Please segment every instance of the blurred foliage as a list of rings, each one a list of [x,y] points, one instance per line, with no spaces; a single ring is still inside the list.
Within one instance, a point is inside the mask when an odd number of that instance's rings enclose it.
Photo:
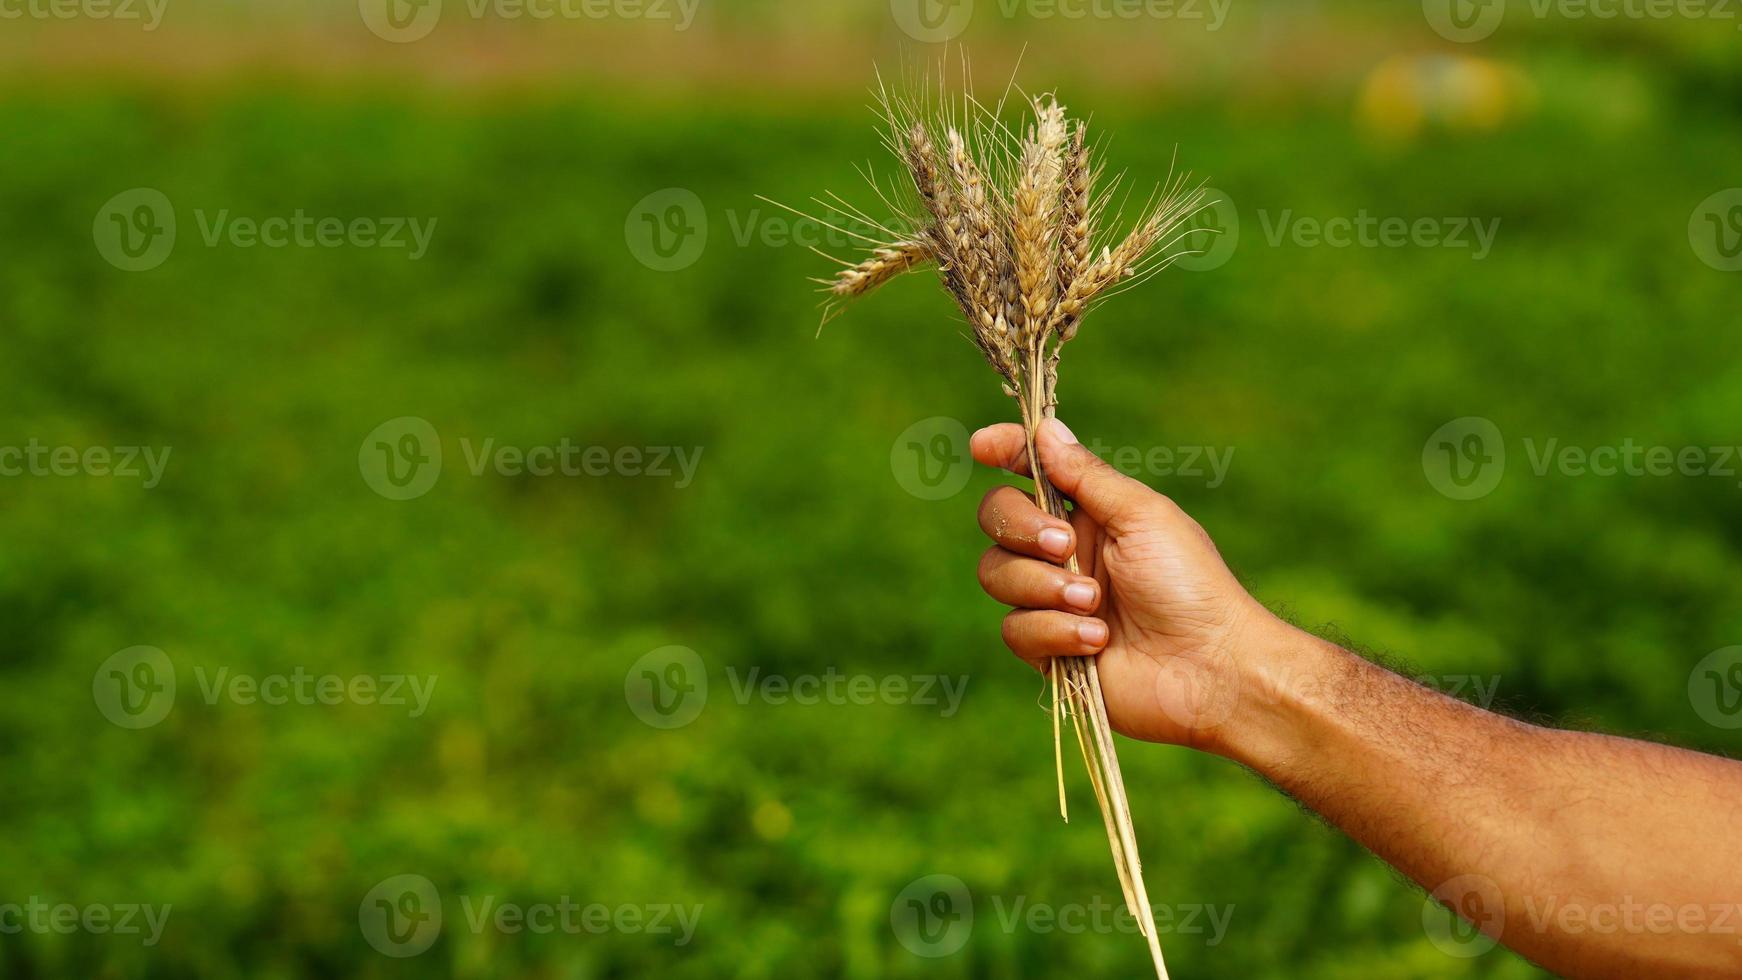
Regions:
[[[259,79],[233,89],[94,84],[0,94],[0,324],[6,443],[173,446],[163,486],[84,477],[5,479],[0,567],[0,901],[169,902],[174,912],[158,948],[118,936],[0,935],[0,975],[85,977],[1142,976],[1138,938],[1002,932],[989,898],[1065,903],[1117,894],[1100,829],[1057,821],[1040,686],[1000,648],[996,607],[976,588],[974,508],[992,473],[945,501],[916,500],[891,477],[891,442],[932,415],[981,424],[1011,415],[932,282],[915,276],[815,334],[817,256],[741,233],[785,218],[755,194],[798,203],[828,188],[869,204],[851,163],[881,157],[855,93],[673,102],[638,99],[632,85],[473,95],[344,91]],[[1179,158],[1233,200],[1244,222],[1234,258],[1213,272],[1175,271],[1094,316],[1065,365],[1063,413],[1080,435],[1116,446],[1233,446],[1228,480],[1151,479],[1200,518],[1259,597],[1433,673],[1498,675],[1501,702],[1522,713],[1727,752],[1740,746],[1689,711],[1687,672],[1706,652],[1742,639],[1742,514],[1735,480],[1535,477],[1521,443],[1736,445],[1742,404],[1741,280],[1704,267],[1687,248],[1687,215],[1706,195],[1736,183],[1735,62],[1656,32],[1577,31],[1525,54],[1526,24],[1477,73],[1481,112],[1423,110],[1401,129],[1360,85],[1316,91],[1305,105],[1175,99],[1143,89],[1091,106],[1116,163],[1144,180]],[[1126,744],[1123,755],[1155,902],[1233,905],[1227,937],[1164,936],[1179,977],[1536,976],[1504,951],[1460,962],[1427,942],[1420,893],[1234,766],[1175,749]],[[529,936],[467,930],[458,895],[524,902],[701,903],[705,914],[690,946],[651,936]],[[206,704],[192,677],[223,667],[239,673],[436,674],[440,684],[424,717],[382,707]],[[427,257],[386,250],[207,247],[194,213],[424,217],[439,221]],[[548,446],[567,438],[580,445],[704,447],[697,481],[471,476],[459,441]],[[727,670],[967,675],[960,714],[919,707],[738,704]],[[1281,215],[1350,216],[1500,218],[1494,252],[1272,246],[1264,230]],[[940,961],[913,957],[890,934],[889,901],[908,881],[930,872],[959,875],[986,904],[967,949]],[[446,930],[430,952],[403,962],[376,954],[357,930],[358,901],[380,879],[425,874],[448,896]],[[143,642],[169,652],[183,687],[167,720],[141,732],[111,726],[92,708],[91,673],[112,652]],[[118,190],[162,189],[177,206],[181,235],[171,260],[149,273],[118,273],[92,249],[92,215]],[[385,501],[358,479],[358,443],[386,418],[428,418],[442,434],[448,467],[433,492],[412,502]],[[699,721],[675,732],[647,728],[624,705],[624,674],[641,654],[670,643],[700,651],[715,689]],[[1419,462],[1426,435],[1466,414],[1494,420],[1514,457],[1497,492],[1468,504],[1435,493]],[[646,194],[670,186],[693,190],[707,207],[710,245],[692,268],[661,274],[634,260],[624,220]],[[1416,69],[1372,60],[1386,87]]]

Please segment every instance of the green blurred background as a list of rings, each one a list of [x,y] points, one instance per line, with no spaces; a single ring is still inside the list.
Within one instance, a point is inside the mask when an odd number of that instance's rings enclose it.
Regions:
[[[0,903],[170,904],[162,939],[37,929],[0,936],[5,977],[1141,977],[1148,961],[1136,935],[1004,929],[998,907],[1115,901],[1118,889],[1078,766],[1070,767],[1078,821],[1059,825],[1041,688],[1000,646],[998,608],[977,589],[975,505],[999,476],[977,470],[956,494],[916,493],[903,443],[916,423],[943,416],[971,429],[1012,415],[933,281],[912,276],[816,333],[818,256],[779,237],[808,231],[756,197],[799,203],[829,189],[871,206],[855,162],[886,170],[867,105],[873,78],[940,55],[902,32],[889,3],[704,1],[687,30],[642,19],[475,17],[457,0],[425,38],[390,44],[345,2],[284,8],[170,0],[156,28],[88,15],[0,19],[0,445],[171,447],[161,484],[91,474],[0,478]],[[1234,451],[1225,481],[1145,473],[1201,520],[1260,599],[1436,678],[1480,678],[1508,711],[1724,752],[1742,745],[1690,702],[1689,673],[1707,653],[1742,641],[1742,477],[1602,478],[1533,473],[1524,444],[1718,446],[1742,442],[1742,280],[1689,237],[1703,200],[1742,183],[1742,65],[1736,21],[1535,18],[1519,3],[1492,37],[1465,44],[1436,33],[1420,6],[1234,1],[1219,26],[1185,16],[1061,21],[983,1],[961,35],[983,89],[1050,89],[1113,137],[1108,159],[1144,184],[1179,163],[1212,181],[1242,223],[1238,244],[1216,268],[1172,271],[1094,315],[1065,364],[1062,413],[1086,442]],[[1504,950],[1463,959],[1429,940],[1420,892],[1235,766],[1176,749],[1125,743],[1122,752],[1154,902],[1232,908],[1225,935],[1175,930],[1162,938],[1178,978],[1537,976]],[[469,927],[461,900],[703,906],[693,942],[639,932],[535,935]],[[426,255],[362,246],[265,248],[205,242],[201,221],[294,215],[435,219]],[[488,438],[507,446],[693,447],[695,477],[472,475],[465,454]],[[228,674],[436,677],[427,709],[207,701],[198,680]],[[1265,234],[1283,216],[1350,217],[1498,219],[1491,255],[1444,247],[1306,247]],[[734,697],[733,678],[766,674],[966,677],[960,711],[909,703],[798,705]],[[1435,491],[1422,448],[1441,425],[1472,415],[1496,424],[1510,458],[1494,492],[1465,502]],[[918,957],[891,924],[891,904],[911,881],[937,873],[965,882],[978,914],[959,952]],[[445,455],[440,480],[414,500],[383,497],[358,462],[378,425],[406,416],[428,421]],[[372,887],[409,873],[439,889],[445,927],[419,956],[383,956],[360,925]],[[99,688],[111,654],[140,644],[163,650],[180,685],[167,717],[137,731],[108,721]],[[146,272],[119,269],[100,252],[107,202],[134,187],[161,191],[178,221],[174,251]],[[646,654],[674,644],[697,652],[710,694],[693,723],[661,730],[633,694]],[[671,272],[645,262],[648,196],[673,187],[695,195],[680,232],[708,237]]]

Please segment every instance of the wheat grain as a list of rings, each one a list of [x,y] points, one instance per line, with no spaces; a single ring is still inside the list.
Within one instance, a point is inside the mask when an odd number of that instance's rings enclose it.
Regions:
[[[1060,151],[1065,140],[1062,108],[1052,101],[1035,102],[1036,122],[1023,141],[1020,175],[1014,196],[1015,275],[1023,317],[1020,335],[1025,346],[1037,344],[1049,328],[1056,295],[1057,276],[1056,259],[1059,238],[1058,213],[1062,161]]]
[[[1013,373],[1019,357],[1018,338],[1004,314],[1000,290],[1001,268],[1005,261],[1002,246],[984,179],[960,132],[952,126],[947,133],[950,173],[958,188],[962,211],[957,226],[963,238],[955,247],[970,294],[970,301],[963,312],[973,318],[972,328],[998,349],[997,368],[1007,376]]]
[[[929,244],[921,242],[902,242],[874,249],[870,257],[859,263],[841,270],[828,286],[829,290],[837,299],[848,300],[866,294],[894,279],[934,260],[934,252]]]
[[[1087,302],[1075,293],[1079,282],[1089,269],[1092,258],[1092,241],[1093,173],[1090,166],[1085,124],[1078,122],[1064,172],[1060,227],[1060,254],[1058,279],[1064,290],[1056,312],[1054,328],[1058,331],[1061,344],[1073,338]]]

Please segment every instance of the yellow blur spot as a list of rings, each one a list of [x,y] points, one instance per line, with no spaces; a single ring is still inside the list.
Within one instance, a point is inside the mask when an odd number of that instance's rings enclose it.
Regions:
[[[793,818],[791,812],[781,803],[772,800],[759,804],[752,817],[752,824],[758,836],[767,841],[778,841],[788,836],[793,826]]]
[[[1411,55],[1390,57],[1374,68],[1364,82],[1356,113],[1365,128],[1382,139],[1395,142],[1411,142],[1430,128],[1456,133],[1490,132],[1527,114],[1534,101],[1532,85],[1517,69],[1483,58],[1459,55]]]

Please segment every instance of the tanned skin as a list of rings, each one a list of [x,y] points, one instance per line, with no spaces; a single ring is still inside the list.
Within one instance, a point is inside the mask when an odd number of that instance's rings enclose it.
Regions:
[[[1014,608],[1002,624],[1006,645],[1038,671],[1053,657],[1096,654],[1110,721],[1125,736],[1213,752],[1254,770],[1473,921],[1501,943],[1549,970],[1576,978],[1742,978],[1742,763],[1657,744],[1528,725],[1431,691],[1279,620],[1239,585],[1204,529],[1166,497],[1110,468],[1055,420],[1042,426],[1037,446],[1048,477],[1076,506],[1070,521],[1049,517],[1022,490],[1003,486],[986,495],[978,515],[993,542],[978,571],[987,594]],[[971,445],[977,461],[1027,475],[1023,430],[1001,424],[976,433]],[[1075,554],[1083,574],[1074,576],[1064,565]]]

